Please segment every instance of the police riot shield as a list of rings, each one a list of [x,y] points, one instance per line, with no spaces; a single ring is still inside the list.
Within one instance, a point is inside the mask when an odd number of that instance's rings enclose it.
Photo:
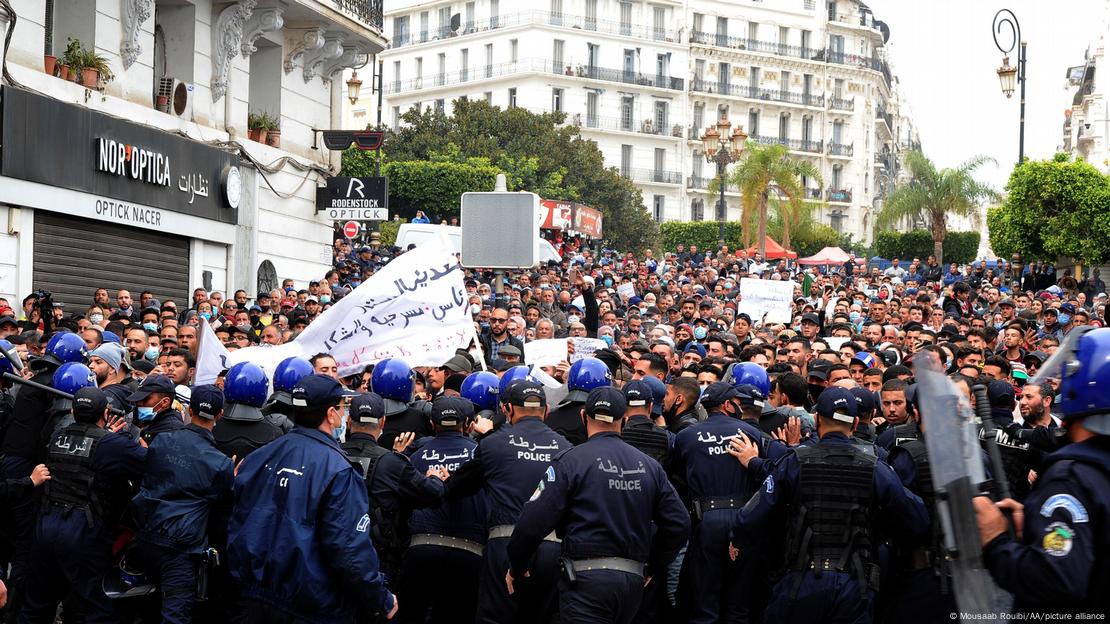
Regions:
[[[972,499],[980,494],[987,479],[982,463],[978,427],[970,404],[966,397],[943,373],[939,362],[932,353],[926,352],[913,359],[923,429],[936,496],[936,510],[929,510],[937,515],[943,535],[944,553],[953,575],[952,589],[963,618],[975,619],[976,615],[996,614],[1009,611],[1010,597],[996,585],[983,564],[979,534]]]

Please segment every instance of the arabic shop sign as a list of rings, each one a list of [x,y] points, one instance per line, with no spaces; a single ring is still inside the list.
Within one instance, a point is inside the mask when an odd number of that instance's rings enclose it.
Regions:
[[[208,144],[17,88],[3,87],[1,172],[5,176],[83,192],[104,200],[107,205],[141,205],[233,224],[237,222],[237,204],[241,192],[238,157]]]

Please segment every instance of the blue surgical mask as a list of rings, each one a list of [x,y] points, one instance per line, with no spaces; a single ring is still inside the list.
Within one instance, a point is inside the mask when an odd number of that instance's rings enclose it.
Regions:
[[[613,336],[611,335],[603,335],[601,338],[608,346],[612,346],[614,341],[613,340]]]
[[[603,280],[603,283],[605,287],[612,287],[613,283],[613,280],[607,278]]]
[[[1063,313],[1058,315],[1058,323],[1061,325],[1066,325],[1071,321],[1071,316]]]
[[[346,432],[347,426],[347,410],[342,410],[343,415],[342,420],[340,427],[335,428],[332,433],[333,438],[338,442],[342,441]]]
[[[574,323],[578,323],[580,321],[580,317],[576,315],[569,315],[567,318],[568,322],[572,324]]]
[[[1002,330],[1004,326],[1005,327],[1006,323],[1004,322],[997,322],[999,323],[994,323],[994,328],[998,330]]]
[[[149,422],[153,420],[156,414],[155,410],[151,407],[138,406],[136,409],[136,419],[140,422]]]
[[[203,319],[207,321],[212,319],[212,314],[209,312],[202,312],[198,315]]]
[[[694,328],[693,334],[696,340],[700,340],[705,339],[708,333],[708,328],[701,326],[699,326]]]
[[[158,347],[150,346],[146,351],[144,355],[145,359],[153,362],[157,359],[160,353]]]
[[[142,326],[145,330],[155,332],[158,330],[157,324],[152,322],[142,323]]]
[[[860,319],[862,313],[855,311],[851,311],[849,314],[849,318],[852,323],[857,323]]]
[[[94,324],[99,324],[104,320],[104,316],[101,314],[93,314],[89,316],[89,321]]]
[[[324,305],[330,303],[331,299],[329,295],[322,295],[318,297],[320,305]]]

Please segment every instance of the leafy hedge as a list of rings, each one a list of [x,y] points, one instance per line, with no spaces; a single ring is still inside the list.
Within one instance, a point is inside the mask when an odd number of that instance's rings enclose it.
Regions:
[[[931,233],[920,228],[909,232],[878,231],[872,247],[876,255],[888,259],[896,256],[910,259],[917,257],[923,261],[934,252],[934,243]],[[980,232],[958,232],[948,231],[943,245],[945,262],[964,264],[975,260],[980,241]]]
[[[401,224],[407,221],[390,220],[380,222],[379,226],[380,240],[380,244],[384,247],[394,246]]]
[[[415,215],[415,210],[424,210],[434,222],[458,216],[461,194],[472,191],[493,191],[497,174],[501,172],[497,167],[449,162],[411,161],[388,162],[383,168],[383,175],[389,178],[390,213],[410,218]]]

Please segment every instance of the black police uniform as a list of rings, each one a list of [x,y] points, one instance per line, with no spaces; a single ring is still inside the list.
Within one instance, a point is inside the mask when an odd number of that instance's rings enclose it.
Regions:
[[[176,431],[184,428],[184,418],[180,411],[170,408],[165,410],[158,412],[150,422],[142,426],[140,435],[142,439],[149,446],[158,434],[166,432]]]
[[[214,427],[212,433],[217,448],[228,457],[236,457],[236,461],[241,460],[257,449],[281,436],[284,432],[272,419],[264,415],[259,408],[239,403],[229,403],[222,418]]]
[[[405,410],[398,413],[387,413],[387,419],[378,443],[385,449],[392,449],[396,438],[402,433],[412,432],[415,440],[434,434],[430,420],[430,414],[431,404],[422,400],[418,400],[409,405]]]
[[[680,576],[677,608],[693,623],[744,620],[759,599],[752,595],[754,571],[748,566],[749,560],[729,561],[727,549],[729,536],[734,522],[734,510],[743,506],[758,487],[763,475],[759,460],[745,469],[726,451],[733,436],[744,435],[756,444],[762,456],[767,453],[759,428],[719,411],[720,405],[727,401],[739,401],[739,394],[729,383],[717,382],[708,387],[703,398],[710,413],[707,420],[686,428],[676,438],[671,475],[681,493],[684,489],[693,509],[693,525]]]
[[[547,474],[539,497],[524,508],[507,547],[514,579],[524,579],[524,573],[531,569],[531,560],[547,534],[554,529],[562,538],[562,563],[565,571],[559,583],[559,613],[562,622],[608,622],[628,624],[636,614],[648,575],[654,577],[651,583],[664,583],[667,566],[686,539],[689,529],[689,516],[661,466],[625,442],[614,432],[594,434],[583,444],[559,454]],[[601,402],[615,404],[624,400],[615,388],[597,388],[591,394],[587,404],[592,409]]]
[[[547,426],[570,442],[575,445],[581,444],[587,439],[585,426],[581,418],[581,411],[584,405],[585,394],[580,391],[575,391],[582,395],[582,400],[565,400],[556,408],[550,412],[545,422]]]
[[[409,536],[408,520],[412,509],[430,507],[439,503],[443,493],[443,485],[439,479],[426,477],[416,471],[405,456],[382,447],[369,433],[351,433],[340,447],[363,474],[369,497],[372,540],[380,558],[380,568],[389,580],[390,587],[395,588],[402,555],[408,544]]]
[[[413,512],[410,523],[411,535],[410,545],[404,555],[398,598],[401,606],[397,618],[399,622],[430,623],[473,622],[477,606],[477,596],[483,549],[487,538],[485,494],[480,492],[470,497],[443,501],[439,506]],[[477,443],[455,430],[440,430],[434,437],[424,437],[405,450],[417,473],[424,474],[434,466],[440,466],[453,473],[473,457]]]
[[[628,418],[620,434],[625,442],[657,461],[662,467],[667,465],[675,437],[665,429],[656,425],[653,419],[644,415],[636,415]]]
[[[467,497],[484,490],[487,498],[489,536],[483,555],[483,567],[479,585],[477,623],[547,623],[555,610],[555,595],[560,547],[554,535],[549,535],[539,547],[530,566],[531,577],[518,580],[515,594],[509,596],[504,580],[509,564],[507,549],[509,538],[525,504],[533,495],[538,495],[537,484],[548,475],[555,455],[573,446],[564,437],[553,431],[538,417],[526,417],[491,434],[480,441],[471,460],[462,466],[445,482],[447,498]],[[542,386],[533,382],[523,381],[512,384],[507,401],[524,401],[526,397],[540,405],[546,404]]]
[[[988,543],[983,552],[984,562],[998,584],[1015,596],[1014,612],[1062,612],[1100,614],[1110,612],[1110,528],[1110,436],[1100,435],[1084,442],[1070,444],[1049,455],[1041,465],[1036,482],[1025,501],[1024,528],[1020,543],[1004,533]]]
[[[279,427],[283,434],[292,430],[295,425],[292,418],[293,408],[291,396],[289,392],[279,390],[272,393],[261,409],[262,413],[266,416],[268,420]]]
[[[699,422],[698,413],[695,407],[676,415],[667,421],[667,428],[672,434],[677,434],[686,428]]]
[[[50,441],[47,462],[52,478],[45,487],[41,513],[35,527],[26,586],[26,601],[23,605],[19,622],[28,624],[53,622],[59,602],[71,592],[86,622],[115,622],[117,618],[114,608],[101,589],[101,577],[113,565],[112,550],[119,518],[131,494],[131,483],[141,480],[146,461],[146,450],[129,437],[102,429],[94,424],[77,422],[67,427]],[[108,403],[102,398],[101,413]]]

